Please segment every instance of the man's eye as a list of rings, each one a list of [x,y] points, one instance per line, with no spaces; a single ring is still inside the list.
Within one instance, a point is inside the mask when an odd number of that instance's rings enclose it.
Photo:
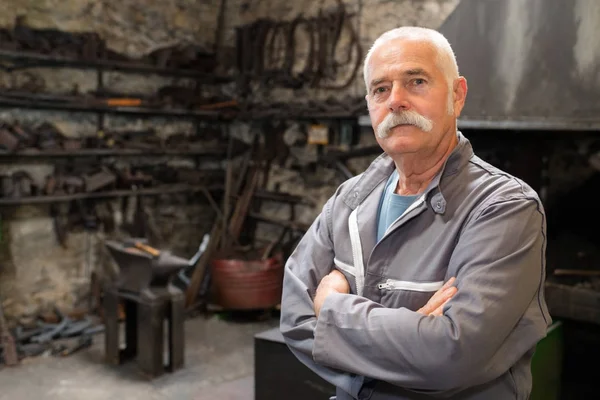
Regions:
[[[421,78],[416,78],[418,79],[414,79],[413,84],[414,82],[414,85],[418,86],[426,83],[426,81],[425,80]]]
[[[386,90],[386,88],[384,87],[379,87],[375,89],[374,88],[374,93],[376,94],[380,94],[385,92]]]

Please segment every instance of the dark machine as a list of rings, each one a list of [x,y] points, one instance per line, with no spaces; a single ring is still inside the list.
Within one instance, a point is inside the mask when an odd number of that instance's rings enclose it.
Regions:
[[[198,259],[198,254],[188,260],[174,255],[167,251],[162,251],[149,246],[145,239],[134,239],[119,241],[106,240],[105,245],[112,257],[119,267],[119,274],[116,280],[105,283],[103,305],[106,330],[105,340],[106,362],[117,365],[129,360],[135,358],[140,369],[145,375],[153,378],[162,374],[166,370],[171,372],[182,367],[184,363],[184,323],[185,317],[184,296],[181,290],[170,283],[172,277]],[[125,349],[120,348],[120,304],[124,313],[125,325]],[[168,344],[168,363],[164,364],[164,350],[165,336]],[[163,328],[167,320],[167,331]]]

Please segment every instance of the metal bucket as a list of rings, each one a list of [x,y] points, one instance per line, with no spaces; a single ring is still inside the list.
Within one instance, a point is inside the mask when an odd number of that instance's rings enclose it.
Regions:
[[[283,264],[281,254],[262,260],[222,259],[216,259],[211,262],[213,282],[218,304],[226,309],[239,310],[268,309],[280,304],[282,292],[283,270]]]

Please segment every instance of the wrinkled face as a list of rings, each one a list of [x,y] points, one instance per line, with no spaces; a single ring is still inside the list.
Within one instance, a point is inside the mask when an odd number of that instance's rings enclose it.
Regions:
[[[377,140],[384,151],[392,156],[413,153],[427,154],[433,152],[447,135],[456,135],[456,119],[462,109],[466,92],[466,82],[462,77],[449,84],[437,61],[437,50],[431,43],[404,39],[395,39],[384,44],[375,50],[369,62],[368,93],[366,97],[373,128],[377,135]]]

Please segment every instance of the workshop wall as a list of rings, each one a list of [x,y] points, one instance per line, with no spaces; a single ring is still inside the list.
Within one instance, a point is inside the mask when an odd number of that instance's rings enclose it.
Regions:
[[[232,73],[236,27],[263,18],[290,20],[300,15],[315,16],[321,10],[336,8],[335,0],[307,0],[292,2],[277,0],[226,0],[222,31],[217,33],[221,0],[180,0],[168,2],[153,0],[41,0],[35,1],[5,0],[0,3],[0,26],[10,28],[18,16],[25,16],[27,25],[36,28],[55,28],[60,30],[97,32],[110,49],[135,58],[159,47],[184,41],[212,50],[218,37],[221,72]],[[66,249],[58,244],[47,206],[21,206],[2,213],[0,251],[0,290],[8,316],[31,316],[54,305],[66,309],[78,305],[89,289],[89,266],[102,262],[101,233],[69,232]],[[295,220],[309,225],[342,179],[336,171],[318,163],[318,146],[306,144],[306,125],[295,121],[288,121],[278,129],[291,154],[286,160],[272,165],[265,189],[298,194],[313,202],[315,206],[297,206]],[[393,27],[416,24],[435,28],[440,25],[460,0],[344,0],[346,10],[355,15],[353,20],[364,54],[377,35]],[[203,233],[209,230],[214,215],[199,193],[194,206],[185,206],[185,196],[164,196],[148,199],[146,205],[153,215],[164,245],[180,255],[188,257],[195,251]],[[47,92],[85,92],[96,89],[95,71],[38,68],[8,73],[0,69],[0,86],[11,87],[29,84],[40,85]],[[96,135],[96,115],[24,110],[0,110],[0,121],[51,122],[68,137]],[[342,91],[307,88],[297,90],[275,89],[253,93],[257,101],[269,100],[286,101],[293,99],[322,100],[330,98],[360,98],[365,95],[361,68],[354,83]],[[165,85],[187,82],[182,79],[141,76],[113,72],[105,74],[105,86],[116,91],[148,94]],[[138,129],[153,127],[160,131],[163,138],[178,132],[191,131],[194,127],[188,122],[152,119],[106,117],[107,128]],[[0,166],[0,174],[25,169],[39,184],[53,168],[50,164]],[[263,201],[261,212],[275,218],[288,219],[289,207]],[[247,141],[252,130],[261,129],[251,124],[232,124],[231,131],[234,136]],[[280,230],[270,225],[258,224],[257,237],[268,240],[278,235]],[[360,145],[375,144],[371,128],[362,128],[357,140]],[[350,161],[352,172],[361,172],[373,157]],[[127,220],[132,214],[125,212],[114,215],[117,222]],[[231,85],[218,88],[224,96],[233,93]],[[114,200],[113,209],[118,210],[121,204]],[[133,207],[133,199],[126,200],[128,208]]]
[[[2,209],[0,252],[0,290],[8,316],[33,316],[55,305],[65,310],[81,305],[89,290],[90,265],[98,265],[103,262],[101,247],[102,233],[85,233],[80,229],[68,233],[65,249],[58,244],[48,206],[23,206]],[[214,40],[219,2],[207,1],[102,0],[98,1],[46,0],[35,1],[5,0],[0,3],[0,27],[13,28],[17,17],[24,16],[27,26],[34,28],[52,28],[71,32],[86,31],[97,32],[110,49],[133,58],[142,56],[157,48],[180,43],[192,43],[211,51]],[[169,248],[176,254],[187,257],[195,252],[204,232],[210,229],[214,216],[201,194],[195,194],[190,203],[185,195],[167,195],[147,198],[144,205],[153,217],[153,225],[157,227],[159,239],[165,248]],[[0,87],[17,87],[32,83],[43,87],[44,92],[59,93],[74,91],[84,93],[96,89],[96,72],[92,70],[37,68],[7,73],[0,69]],[[17,110],[0,110],[0,122],[17,122],[26,125],[48,121],[68,137],[83,137],[96,135],[96,115],[49,111]],[[147,94],[153,93],[161,86],[186,82],[182,79],[119,73],[105,73],[105,87],[118,92]],[[193,124],[185,120],[142,119],[106,116],[105,128],[133,129],[142,130],[149,127],[155,128],[163,139],[174,133],[193,132]],[[0,165],[0,174],[9,174],[18,170],[27,171],[38,185],[42,185],[46,176],[53,171],[52,165],[37,163],[33,165]],[[136,198],[125,198],[124,212],[115,211],[115,221],[121,224],[132,221]],[[156,159],[156,162],[183,163],[187,160]],[[121,202],[116,200],[110,202],[113,210],[121,210]]]

